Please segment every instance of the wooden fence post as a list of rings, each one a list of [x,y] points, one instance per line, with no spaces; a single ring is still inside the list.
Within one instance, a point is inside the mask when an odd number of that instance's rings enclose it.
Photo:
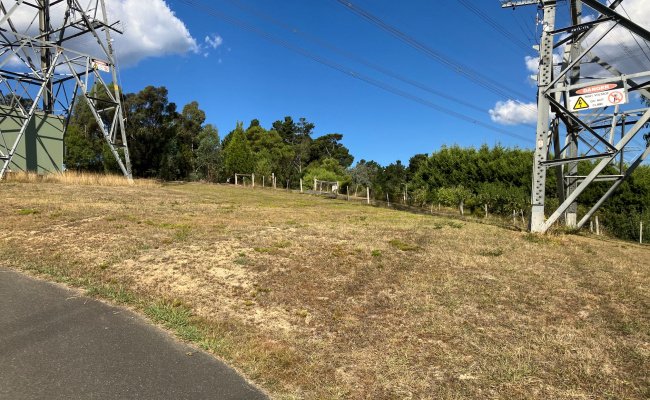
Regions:
[[[596,232],[597,235],[600,235],[599,222],[599,217],[597,216],[595,216]]]
[[[367,204],[370,204],[370,194],[369,187],[367,187]]]
[[[254,189],[255,185],[255,174],[252,174],[252,186]]]
[[[487,220],[488,216],[488,205],[486,204],[484,205],[485,211],[485,217]]]
[[[263,182],[262,180],[263,186],[264,189],[265,185],[265,176],[263,176]]]
[[[390,207],[389,195],[388,192],[386,193],[387,199],[388,207]]]
[[[300,182],[300,192],[303,193],[303,181],[301,177]]]
[[[235,174],[235,184],[237,187],[238,183],[238,176],[239,175]]]

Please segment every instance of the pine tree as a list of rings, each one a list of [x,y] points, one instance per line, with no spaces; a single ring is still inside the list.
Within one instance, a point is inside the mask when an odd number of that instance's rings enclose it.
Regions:
[[[237,126],[225,150],[226,154],[225,160],[226,172],[228,176],[232,177],[236,173],[247,174],[253,172],[254,162],[254,158],[245,134],[243,127],[243,122],[237,122]]]

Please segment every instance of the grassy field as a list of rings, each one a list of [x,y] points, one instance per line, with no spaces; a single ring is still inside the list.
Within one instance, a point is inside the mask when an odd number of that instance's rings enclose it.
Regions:
[[[3,264],[87,289],[88,294],[125,304],[221,358],[278,399],[646,399],[650,397],[650,249],[636,244],[576,235],[537,236],[472,221],[406,213],[293,193],[228,186],[178,185],[101,186],[94,184],[2,181],[0,187],[3,220],[0,247]]]

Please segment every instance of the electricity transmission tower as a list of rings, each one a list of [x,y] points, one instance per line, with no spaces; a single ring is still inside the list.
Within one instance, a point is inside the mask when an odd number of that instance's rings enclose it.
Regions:
[[[543,31],[539,47],[539,71],[536,78],[538,87],[538,114],[531,200],[532,209],[530,227],[531,232],[546,232],[559,218],[564,218],[567,226],[580,229],[650,153],[650,146],[625,169],[624,154],[632,149],[631,142],[650,119],[650,108],[633,109],[628,103],[632,93],[636,92],[650,98],[650,64],[638,62],[638,67],[631,68],[620,63],[621,57],[613,57],[602,51],[604,38],[620,40],[613,29],[618,27],[630,32],[636,40],[650,42],[650,32],[620,14],[617,9],[624,0],[615,0],[608,7],[597,0],[570,0],[571,26],[560,28],[555,27],[557,3],[565,0],[531,0],[513,1],[501,0],[503,8],[534,5],[543,11]],[[606,182],[610,187],[579,222],[577,219],[577,199],[593,182]],[[558,183],[559,206],[545,219],[545,194],[547,173],[554,168]],[[578,175],[577,164],[583,160],[596,160],[594,169],[585,176]],[[582,23],[583,5],[600,14],[596,19]],[[554,55],[554,51],[563,47],[565,53]]]
[[[0,0],[0,93],[3,106],[0,110],[0,117],[19,121],[19,129],[11,135],[0,128],[0,180],[4,175],[11,163],[31,121],[38,115],[59,115],[63,120],[63,130],[64,136],[78,95],[88,106],[109,149],[123,173],[130,180],[132,175],[124,125],[123,110],[119,91],[113,43],[111,32],[122,33],[117,27],[119,23],[109,23],[104,0]],[[113,83],[107,83],[104,77],[109,77]]]

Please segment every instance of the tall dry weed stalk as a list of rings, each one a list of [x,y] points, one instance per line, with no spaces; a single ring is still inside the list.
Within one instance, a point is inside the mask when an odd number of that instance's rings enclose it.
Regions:
[[[27,183],[58,183],[70,185],[97,186],[127,186],[150,187],[158,187],[161,185],[157,181],[148,179],[135,179],[131,182],[122,175],[97,173],[74,171],[63,171],[65,172],[40,175],[34,172],[17,172],[7,173],[4,180],[8,182]]]

